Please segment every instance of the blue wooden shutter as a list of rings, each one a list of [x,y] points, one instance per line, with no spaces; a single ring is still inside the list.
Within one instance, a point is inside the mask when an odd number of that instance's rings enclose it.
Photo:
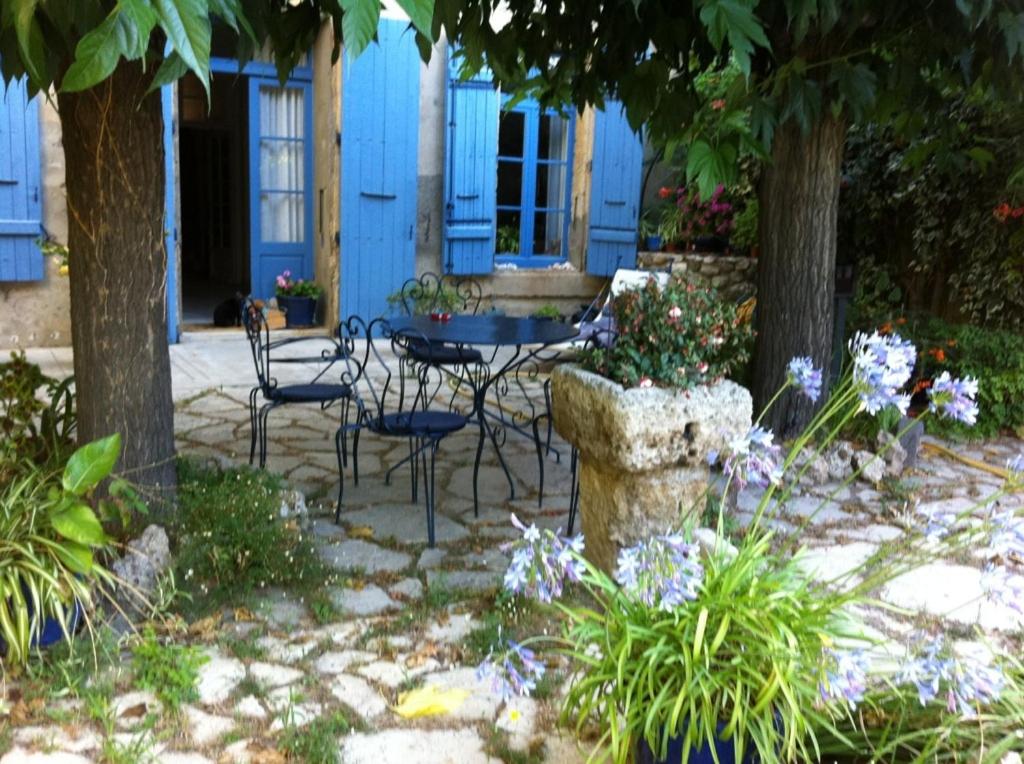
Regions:
[[[635,268],[638,236],[637,230],[643,157],[641,137],[630,127],[620,102],[607,100],[604,110],[595,114],[591,185],[591,201],[587,258],[587,272],[595,275],[612,276],[617,268]]]
[[[450,61],[448,96],[446,105],[448,126],[446,139],[445,216],[443,251],[444,271],[454,274],[484,274],[492,271],[495,250],[499,105],[499,95],[487,70],[467,81],[459,81],[456,62]]]
[[[23,281],[40,280],[44,277],[43,258],[36,241],[42,235],[40,174],[41,164],[37,99],[27,100],[26,80],[10,82],[5,91],[0,83],[0,281]]]
[[[419,81],[421,66],[413,32],[405,21],[385,19],[379,23],[377,43],[373,43],[354,60],[345,62],[343,75],[341,157],[341,317],[357,314],[369,320],[388,311],[387,296],[399,290],[404,282],[415,275],[415,242],[418,178]]]

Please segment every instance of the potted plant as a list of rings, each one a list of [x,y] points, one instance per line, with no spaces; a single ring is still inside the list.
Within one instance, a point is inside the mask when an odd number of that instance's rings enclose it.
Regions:
[[[120,453],[120,436],[116,434],[85,445],[72,454],[61,472],[28,461],[0,491],[0,558],[4,574],[0,579],[0,650],[9,666],[23,666],[34,649],[71,636],[92,608],[97,596],[114,580],[100,559],[112,546],[89,499],[93,489],[108,477]],[[110,489],[115,494],[126,489],[123,483],[115,482]],[[103,513],[113,508],[109,501],[96,503]]]
[[[286,326],[290,328],[312,326],[315,322],[316,309],[317,301],[322,291],[321,287],[314,282],[301,279],[293,279],[290,270],[285,270],[276,277],[276,294],[278,305],[285,314]]]
[[[663,240],[659,232],[659,224],[654,220],[655,216],[653,210],[648,210],[641,216],[639,230],[642,245],[645,247],[646,251],[657,252],[661,250],[663,244]]]
[[[784,453],[768,432],[756,424],[714,457],[723,466],[723,485],[695,502],[717,506],[717,528],[696,528],[684,496],[677,528],[650,534],[620,551],[611,570],[593,563],[589,540],[513,522],[523,535],[510,545],[511,561],[503,582],[511,594],[536,600],[562,623],[555,635],[506,640],[495,646],[478,670],[505,696],[529,695],[551,665],[535,651],[547,643],[562,657],[570,679],[562,700],[561,721],[579,731],[595,730],[594,758],[619,764],[701,762],[761,764],[859,757],[876,761],[990,761],[1019,746],[1019,714],[1024,665],[993,646],[960,652],[935,633],[886,644],[862,621],[881,587],[918,568],[968,552],[988,566],[983,598],[1008,610],[1020,607],[1016,588],[1024,581],[1024,556],[1018,555],[1024,526],[1020,511],[993,506],[993,500],[1024,487],[1024,453],[1008,461],[1003,484],[990,495],[950,512],[928,511],[906,529],[905,537],[855,566],[832,571],[805,562],[802,539],[816,512],[788,531],[772,522],[814,459],[827,449],[844,423],[890,409],[904,413],[916,352],[897,336],[856,335],[847,371],[815,418]],[[948,379],[930,394],[930,407],[920,415],[970,422],[977,416],[975,379]],[[764,490],[743,537],[733,544],[724,536],[726,501],[731,486],[754,484]],[[794,358],[773,403],[790,394],[819,399],[823,374],[806,358]],[[981,742],[972,750],[958,747],[972,737]],[[964,593],[977,608],[976,594]]]
[[[531,314],[532,318],[540,320],[553,321],[559,321],[563,319],[563,317],[558,307],[548,302],[547,304],[543,305]]]
[[[682,237],[698,252],[724,252],[728,247],[730,235],[734,227],[733,206],[725,197],[724,186],[719,183],[708,200],[702,200],[697,189],[681,187],[677,193],[677,206],[680,213],[680,228]]]
[[[669,204],[663,208],[658,227],[658,234],[662,241],[666,251],[670,252],[674,252],[678,250],[678,245],[681,235],[681,230],[682,216],[679,208],[674,204]]]
[[[724,378],[748,358],[752,329],[736,320],[736,306],[718,298],[713,290],[696,286],[677,275],[662,286],[653,278],[639,288],[624,291],[611,303],[616,338],[611,347],[590,349],[580,354],[579,365],[562,364],[552,373],[552,409],[555,429],[580,452],[581,520],[593,561],[610,571],[620,548],[677,523],[680,498],[695,499],[707,488],[706,456],[746,432],[751,419],[752,401],[746,389]]]

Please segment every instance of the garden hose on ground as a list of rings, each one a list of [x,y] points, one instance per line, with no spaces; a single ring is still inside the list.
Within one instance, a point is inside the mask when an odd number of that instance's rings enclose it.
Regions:
[[[1007,481],[1009,476],[1006,469],[992,466],[985,462],[968,457],[958,453],[951,449],[932,442],[925,442],[921,444],[924,450],[944,456],[949,459],[960,462],[978,470],[986,472]]]

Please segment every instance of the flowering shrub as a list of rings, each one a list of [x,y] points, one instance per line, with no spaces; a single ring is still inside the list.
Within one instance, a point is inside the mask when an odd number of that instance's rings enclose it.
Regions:
[[[276,287],[276,296],[281,297],[307,297],[315,299],[318,298],[322,291],[321,287],[313,281],[307,281],[303,279],[293,279],[292,274],[290,270],[286,270],[277,276],[275,281]]]
[[[617,335],[611,347],[588,350],[579,358],[584,367],[628,387],[644,387],[659,386],[685,389],[717,381],[736,369],[748,358],[752,332],[749,326],[738,320],[735,306],[718,298],[712,289],[695,286],[677,275],[662,288],[653,278],[640,288],[625,291],[615,298],[612,307]]]
[[[684,240],[690,242],[700,236],[715,236],[728,237],[734,226],[732,203],[724,198],[724,186],[719,183],[709,199],[702,201],[697,188],[677,188],[677,205],[681,213],[681,235]]]
[[[765,488],[745,535],[734,548],[720,536],[725,520],[721,507],[713,539],[688,527],[647,539],[620,551],[614,573],[598,569],[582,556],[585,541],[514,521],[524,536],[510,545],[513,561],[505,580],[510,592],[540,600],[561,615],[564,625],[559,637],[534,637],[497,646],[480,670],[504,696],[527,694],[545,670],[532,645],[551,641],[569,661],[572,680],[563,699],[562,720],[581,731],[593,724],[599,735],[595,747],[618,764],[630,761],[641,742],[664,760],[671,739],[682,739],[683,758],[718,739],[732,739],[739,760],[752,751],[760,762],[818,761],[822,751],[847,756],[872,752],[874,760],[914,753],[905,760],[980,760],[979,750],[1010,750],[1024,713],[1024,667],[1011,656],[962,654],[946,646],[938,633],[911,642],[902,659],[871,652],[875,642],[861,615],[880,587],[920,565],[969,552],[986,556],[985,599],[1013,607],[1024,616],[1024,512],[999,506],[1002,495],[1024,488],[1024,453],[1008,462],[1003,486],[966,509],[927,512],[901,542],[827,581],[809,574],[801,559],[802,532],[816,512],[787,535],[776,536],[767,524],[809,465],[792,470],[806,447],[821,455],[848,420],[889,410],[907,411],[917,350],[896,334],[857,334],[850,343],[851,363],[814,420],[785,453],[759,424],[713,459],[724,466],[723,496],[735,484],[755,483]],[[976,380],[944,376],[936,381],[918,418],[941,417],[967,425],[978,416]],[[821,396],[821,373],[806,358],[796,358],[778,395]],[[958,732],[965,717],[977,732]],[[574,587],[584,596],[575,601],[564,596]],[[914,713],[919,706],[929,713],[923,722]]]

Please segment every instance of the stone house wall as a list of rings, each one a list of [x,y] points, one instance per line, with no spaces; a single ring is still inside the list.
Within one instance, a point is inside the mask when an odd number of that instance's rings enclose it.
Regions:
[[[727,299],[739,301],[756,295],[757,269],[758,261],[752,258],[728,255],[695,253],[641,252],[638,256],[638,267],[650,270],[663,270],[670,267],[672,274],[681,273],[714,287]]]

